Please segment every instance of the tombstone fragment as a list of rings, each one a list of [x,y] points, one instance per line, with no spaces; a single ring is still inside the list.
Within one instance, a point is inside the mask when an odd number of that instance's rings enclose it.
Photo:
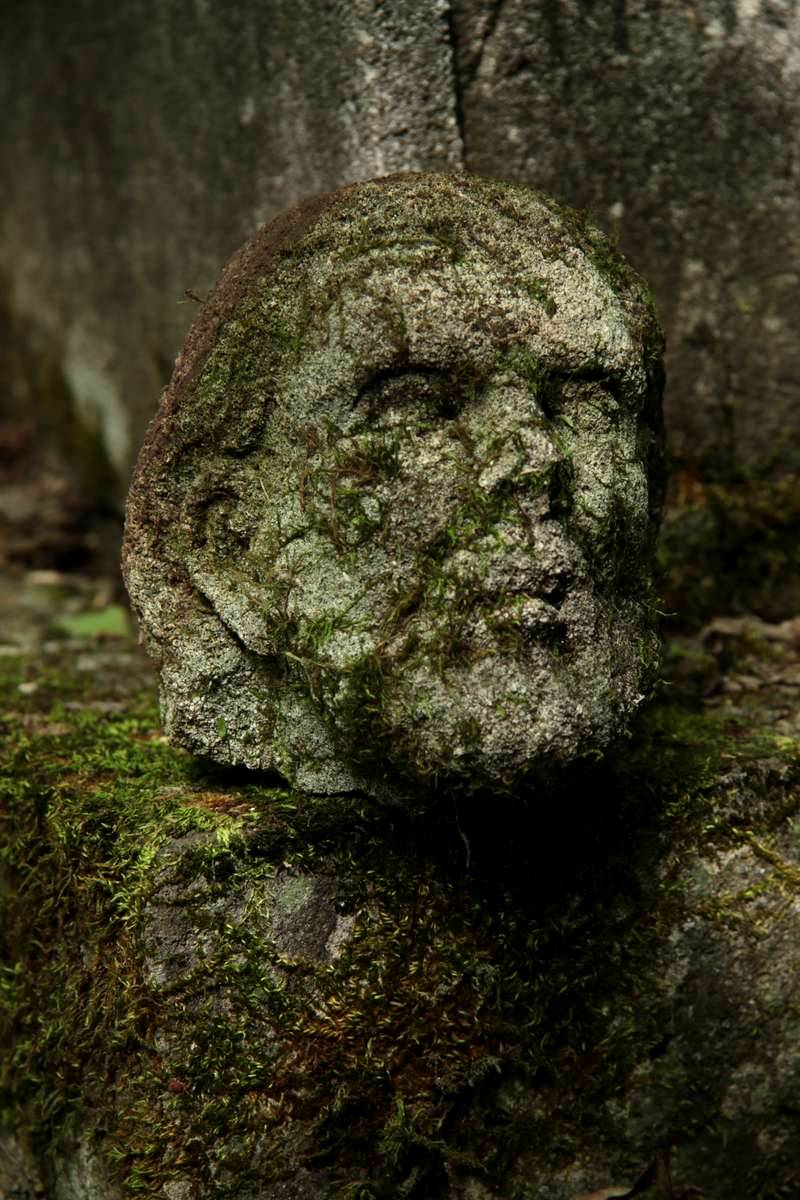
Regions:
[[[309,791],[386,790],[402,779],[474,789],[514,790],[531,776],[603,748],[618,734],[647,693],[657,656],[651,578],[653,545],[661,499],[661,335],[644,285],[591,224],[530,189],[464,175],[405,174],[353,185],[303,203],[261,230],[231,261],[192,329],[141,453],[128,501],[124,570],[146,643],[160,661],[163,710],[167,734],[190,750],[221,762],[274,770]]]

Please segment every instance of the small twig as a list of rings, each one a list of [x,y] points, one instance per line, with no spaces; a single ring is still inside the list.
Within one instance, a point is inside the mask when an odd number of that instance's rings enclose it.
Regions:
[[[339,537],[337,506],[337,495],[338,475],[336,471],[332,471],[330,475],[330,485],[329,490],[331,509],[331,525],[332,539],[337,549],[341,548]]]
[[[208,294],[204,297],[198,294],[194,289],[188,288],[184,289],[184,298],[177,303],[185,303],[189,301],[200,304],[203,304],[208,298]]]

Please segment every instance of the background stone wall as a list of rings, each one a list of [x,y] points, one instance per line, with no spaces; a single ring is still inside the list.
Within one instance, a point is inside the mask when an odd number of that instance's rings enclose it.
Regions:
[[[302,0],[220,5],[203,2],[137,0],[112,8],[91,0],[63,7],[35,0],[18,5],[3,67],[3,158],[11,168],[0,236],[0,272],[16,342],[29,344],[29,371],[17,370],[16,408],[53,405],[53,395],[42,395],[34,364],[49,360],[80,424],[97,434],[124,494],[132,461],[195,310],[185,291],[204,295],[233,251],[263,222],[304,195],[336,187],[342,182],[408,168],[460,169],[463,159],[455,118],[453,74],[446,5],[418,0],[385,6],[365,0],[336,3]]]
[[[478,0],[460,0],[455,45],[466,162],[470,170],[529,182],[593,212],[651,284],[668,337],[668,409],[674,454],[705,474],[728,474],[733,464],[798,466],[797,380],[800,372],[797,320],[800,276],[799,187],[797,149],[800,104],[800,20],[796,3],[719,0],[702,3],[589,2],[528,4],[515,0],[493,7]]]
[[[528,183],[593,212],[651,284],[669,338],[667,412],[681,519],[674,540],[752,537],[754,517],[744,514],[745,533],[729,520],[732,500],[767,479],[792,478],[800,463],[800,409],[795,400],[800,361],[800,166],[800,14],[796,0],[547,0],[535,5],[522,0],[273,0],[220,6],[201,0],[129,0],[112,8],[92,0],[57,7],[46,0],[18,0],[10,6],[0,83],[5,196],[0,223],[0,284],[4,298],[0,347],[9,414],[38,418],[25,445],[11,448],[29,466],[69,476],[80,505],[112,492],[119,505],[137,448],[195,309],[186,291],[202,297],[231,253],[259,224],[302,196],[350,181],[404,169],[471,171]],[[754,571],[775,575],[771,601],[743,594],[757,610],[793,609],[800,593],[784,585],[798,563],[782,561]],[[760,529],[765,507],[800,516],[800,488],[758,494]],[[714,568],[718,578],[736,571],[729,545]],[[691,570],[685,583],[703,588]]]

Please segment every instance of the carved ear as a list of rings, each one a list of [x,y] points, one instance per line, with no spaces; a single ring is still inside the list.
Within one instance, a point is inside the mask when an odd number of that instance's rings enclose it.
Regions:
[[[276,635],[279,614],[271,612],[269,591],[247,575],[241,563],[238,567],[227,562],[216,568],[206,560],[201,564],[189,564],[188,573],[191,584],[202,598],[206,600],[216,612],[228,632],[254,654],[270,658],[278,654]]]

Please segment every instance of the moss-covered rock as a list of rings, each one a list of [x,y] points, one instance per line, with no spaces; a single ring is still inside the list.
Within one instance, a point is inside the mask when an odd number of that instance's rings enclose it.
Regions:
[[[646,287],[601,234],[582,217],[529,189],[465,175],[406,174],[350,186],[304,203],[261,231],[230,263],[191,332],[143,449],[128,501],[125,571],[149,646],[160,662],[166,729],[179,743],[222,762],[279,770],[292,783],[320,792],[398,790],[398,776],[461,790],[511,791],[532,775],[606,747],[647,695],[657,657],[651,558],[661,498],[661,336]]]
[[[159,730],[148,668],[125,641],[53,640],[44,652],[3,656],[3,1123],[17,1134],[7,1154],[37,1165],[50,1197],[268,1198],[410,1200],[567,1200],[590,1188],[632,1185],[652,1163],[671,1161],[675,1188],[700,1187],[713,1200],[794,1195],[800,1183],[797,970],[798,923],[796,639],[792,628],[723,626],[672,652],[677,702],[658,701],[642,714],[624,748],[563,775],[544,823],[539,805],[429,795],[402,809],[355,795],[319,797],[288,788],[278,780],[212,768],[167,745]]]

